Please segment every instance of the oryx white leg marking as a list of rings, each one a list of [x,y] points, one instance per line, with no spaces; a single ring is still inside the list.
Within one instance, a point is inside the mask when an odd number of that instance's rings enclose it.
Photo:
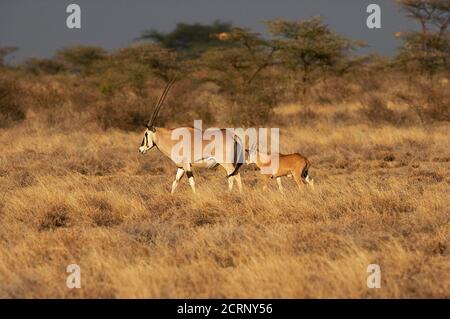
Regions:
[[[242,185],[240,173],[238,173],[233,177],[236,179],[239,191],[240,192],[242,192]]]
[[[171,194],[173,194],[179,182],[184,174],[184,169],[180,168],[177,169],[176,177],[173,183],[172,182],[172,187]]]
[[[277,179],[276,177],[277,183],[279,187],[279,191],[282,193],[284,193],[282,185],[281,177],[277,177]]]
[[[234,177],[235,176],[229,176],[228,179],[228,187],[229,191],[231,191],[233,187]]]
[[[308,184],[310,186],[313,188],[314,188],[314,180],[307,175],[305,179],[305,180]]]
[[[189,164],[188,163],[184,169],[186,170],[186,174],[188,178],[189,183],[192,189],[193,193],[196,193],[194,177],[191,169],[191,165]]]
[[[190,185],[193,191],[193,193],[196,193],[195,184],[195,182],[193,176],[190,176],[188,179]]]
[[[268,185],[271,178],[271,176],[269,175],[265,175],[263,189],[264,191],[268,189]]]

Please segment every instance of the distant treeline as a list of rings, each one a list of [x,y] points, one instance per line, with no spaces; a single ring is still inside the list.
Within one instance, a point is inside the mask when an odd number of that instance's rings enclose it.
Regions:
[[[417,20],[421,27],[419,32],[398,32],[399,50],[392,59],[374,55],[357,55],[356,50],[365,46],[364,42],[349,39],[335,32],[319,17],[298,21],[274,20],[266,22],[270,37],[266,38],[255,32],[218,21],[208,25],[179,23],[172,32],[162,33],[155,30],[144,31],[133,46],[112,52],[96,47],[78,46],[62,49],[51,59],[32,58],[15,67],[3,65],[4,57],[17,49],[6,47],[0,48],[0,67],[3,71],[0,82],[0,127],[24,120],[27,107],[53,109],[64,107],[78,113],[92,105],[97,107],[95,118],[102,126],[132,129],[141,124],[164,82],[176,77],[179,84],[169,99],[170,107],[161,121],[170,121],[175,110],[211,121],[250,124],[273,121],[273,107],[283,103],[301,103],[306,109],[317,104],[335,104],[356,100],[369,108],[367,114],[373,117],[388,113],[387,102],[392,101],[409,105],[421,121],[434,120],[448,120],[448,109],[440,104],[446,103],[445,89],[448,85],[450,48],[450,36],[448,30],[450,19],[449,0],[399,0],[400,4],[409,18]],[[25,89],[36,98],[29,102],[19,91]],[[215,111],[219,108],[223,109],[220,116]],[[399,88],[394,91],[392,83]]]

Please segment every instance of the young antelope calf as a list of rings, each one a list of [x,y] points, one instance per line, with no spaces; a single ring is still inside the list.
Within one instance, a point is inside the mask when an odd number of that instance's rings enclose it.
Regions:
[[[260,172],[265,176],[264,182],[265,182],[263,189],[267,189],[268,185],[269,179],[276,178],[280,193],[283,193],[283,189],[281,179],[284,176],[293,177],[300,190],[301,188],[301,181],[309,186],[313,187],[313,179],[309,176],[308,172],[310,165],[310,161],[305,157],[298,153],[288,154],[265,154],[255,150],[253,151],[246,150],[246,164],[254,164],[263,171]],[[278,155],[278,166],[270,167],[270,166]]]

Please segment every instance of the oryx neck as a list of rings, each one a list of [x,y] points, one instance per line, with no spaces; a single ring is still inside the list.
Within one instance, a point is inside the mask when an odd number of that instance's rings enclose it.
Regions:
[[[170,157],[171,151],[171,144],[167,142],[170,140],[171,132],[171,130],[164,128],[157,128],[155,131],[153,141],[158,150],[165,154],[165,155]]]

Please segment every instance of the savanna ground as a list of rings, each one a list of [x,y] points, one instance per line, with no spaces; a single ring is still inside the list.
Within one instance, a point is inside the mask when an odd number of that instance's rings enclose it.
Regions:
[[[251,297],[299,298],[360,297],[450,297],[449,237],[450,233],[450,151],[448,123],[408,127],[387,124],[373,126],[348,120],[336,123],[336,109],[351,115],[359,105],[337,107],[323,106],[312,108],[317,120],[303,124],[281,126],[282,152],[299,151],[311,159],[315,188],[297,190],[292,179],[284,180],[286,195],[277,193],[276,183],[272,183],[269,191],[263,191],[261,177],[251,166],[242,170],[244,193],[228,192],[224,173],[220,170],[194,170],[199,196],[193,196],[186,179],[182,180],[174,197],[168,193],[176,170],[155,148],[143,157],[137,150],[142,136],[142,131],[126,132],[114,129],[102,130],[95,129],[51,130],[30,116],[21,124],[0,131],[0,296],[9,298],[148,297],[152,298]],[[81,266],[82,289],[68,289],[66,285],[66,266],[72,262]],[[367,289],[368,264],[379,264],[382,272],[381,289]],[[288,105],[275,110],[288,123],[300,108],[296,105]]]

